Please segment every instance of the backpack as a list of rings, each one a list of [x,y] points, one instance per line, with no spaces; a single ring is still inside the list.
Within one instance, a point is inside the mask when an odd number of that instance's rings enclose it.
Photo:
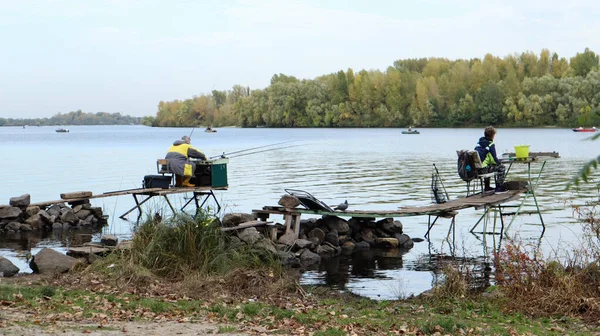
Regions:
[[[476,176],[476,171],[474,161],[472,157],[467,150],[458,151],[458,155],[457,168],[458,174],[463,181],[468,182],[472,181]]]

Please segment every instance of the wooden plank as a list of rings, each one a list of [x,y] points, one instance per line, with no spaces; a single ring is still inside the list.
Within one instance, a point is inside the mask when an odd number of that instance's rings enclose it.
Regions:
[[[245,222],[233,227],[225,227],[221,228],[221,231],[225,232],[230,231],[241,229],[266,225],[273,223],[274,222],[260,221],[256,220],[258,221],[251,221]]]
[[[91,197],[94,194],[90,191],[76,191],[78,192],[62,193],[60,194],[60,198],[66,200],[68,199],[85,198]]]

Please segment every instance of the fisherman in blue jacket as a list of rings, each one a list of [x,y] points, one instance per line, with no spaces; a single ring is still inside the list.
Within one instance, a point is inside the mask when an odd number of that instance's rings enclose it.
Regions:
[[[496,128],[489,126],[484,129],[484,136],[480,138],[474,149],[478,152],[484,172],[487,173],[496,172],[496,187],[494,190],[490,185],[490,179],[488,178],[484,179],[485,187],[485,191],[489,191],[493,190],[497,193],[507,192],[507,189],[504,183],[505,177],[505,166],[502,165],[496,154],[496,147],[493,141],[496,134]]]

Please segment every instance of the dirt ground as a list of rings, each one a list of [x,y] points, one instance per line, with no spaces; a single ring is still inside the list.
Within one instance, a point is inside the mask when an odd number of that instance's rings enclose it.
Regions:
[[[230,335],[241,336],[250,334],[237,333],[235,332],[231,333],[219,332],[219,326],[210,324],[200,323],[195,323],[161,322],[157,323],[151,322],[120,322],[104,326],[100,328],[96,325],[89,325],[70,322],[60,322],[53,326],[46,327],[32,326],[11,325],[0,329],[0,334],[10,336],[57,335],[83,335],[106,336],[112,335],[151,336],[158,335],[162,336],[179,335]]]
[[[157,335],[161,336],[182,335],[214,335],[245,336],[251,334],[237,332],[237,328],[232,325],[220,325],[203,322],[188,322],[166,321],[159,322],[141,321],[120,321],[106,324],[100,327],[98,324],[91,324],[87,322],[57,321],[52,325],[37,325],[24,313],[10,309],[5,308],[0,314],[0,335],[13,336],[54,335],[84,335],[107,336],[111,335],[152,336]],[[252,334],[257,334],[261,330],[255,330]],[[233,330],[229,332],[225,331]]]

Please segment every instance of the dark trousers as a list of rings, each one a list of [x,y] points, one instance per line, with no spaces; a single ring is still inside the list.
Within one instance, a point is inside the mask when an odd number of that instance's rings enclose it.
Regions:
[[[483,169],[485,173],[490,173],[495,172],[497,173],[495,182],[497,187],[504,185],[505,181],[505,166],[501,164],[499,165],[491,165],[484,168]],[[488,186],[490,185],[490,179],[486,177],[485,181],[485,185]]]

